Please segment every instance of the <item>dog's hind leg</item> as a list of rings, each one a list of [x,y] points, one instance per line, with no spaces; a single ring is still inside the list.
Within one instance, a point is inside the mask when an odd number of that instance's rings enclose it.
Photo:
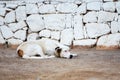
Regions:
[[[43,59],[54,58],[56,56],[46,56],[46,55],[41,57],[31,56],[23,55],[23,58],[26,59]]]

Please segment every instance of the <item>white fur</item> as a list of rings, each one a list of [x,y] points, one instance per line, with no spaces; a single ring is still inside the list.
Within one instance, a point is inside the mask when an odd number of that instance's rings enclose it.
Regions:
[[[45,38],[42,39],[33,41],[23,42],[19,47],[18,45],[17,51],[18,53],[18,50],[22,50],[24,54],[23,54],[22,58],[29,59],[41,59],[50,58],[54,58],[55,57],[54,52],[55,54],[55,49],[56,47],[60,47],[62,49],[61,56],[62,57],[67,58],[72,54],[69,52],[67,52],[67,54],[63,51],[69,51],[69,47],[59,43],[58,41],[53,40]],[[36,54],[41,56],[39,57],[34,56],[37,55]],[[73,56],[75,55],[77,54],[73,54]]]

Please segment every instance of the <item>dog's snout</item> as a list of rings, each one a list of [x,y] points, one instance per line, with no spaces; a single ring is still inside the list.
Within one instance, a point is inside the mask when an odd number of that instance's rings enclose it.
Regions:
[[[70,59],[74,58],[73,57],[73,55],[70,55]]]

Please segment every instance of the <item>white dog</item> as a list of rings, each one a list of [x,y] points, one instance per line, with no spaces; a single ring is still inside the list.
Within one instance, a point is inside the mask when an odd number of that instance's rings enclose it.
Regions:
[[[33,41],[24,42],[19,46],[18,46],[17,50],[17,54],[21,57],[27,59],[42,59],[49,58],[58,57],[70,59],[74,56],[77,56],[77,54],[71,54],[69,51],[69,47],[59,43],[58,41],[57,43],[57,41],[45,38],[42,39]]]

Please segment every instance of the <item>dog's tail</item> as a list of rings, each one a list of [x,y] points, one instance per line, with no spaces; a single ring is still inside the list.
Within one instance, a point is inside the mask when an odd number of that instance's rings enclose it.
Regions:
[[[23,50],[19,49],[17,52],[18,56],[23,57]]]

